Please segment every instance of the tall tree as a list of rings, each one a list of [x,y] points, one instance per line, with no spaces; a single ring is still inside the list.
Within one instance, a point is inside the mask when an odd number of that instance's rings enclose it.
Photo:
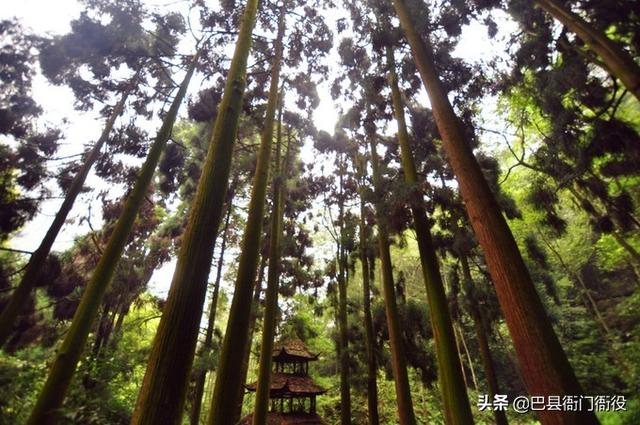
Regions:
[[[35,48],[40,44],[38,38],[30,34],[15,20],[0,20],[0,34],[2,57],[0,68],[0,82],[3,87],[0,97],[0,135],[4,136],[0,148],[0,202],[2,206],[0,213],[0,241],[4,242],[14,232],[36,213],[38,204],[48,195],[42,186],[46,181],[46,160],[54,155],[58,147],[58,139],[61,135],[60,131],[48,129],[40,132],[35,125],[43,110],[32,97],[32,87],[36,61]],[[5,143],[12,139],[17,143]]]
[[[71,324],[50,371],[49,375],[34,407],[28,422],[30,424],[42,424],[55,423],[62,403],[93,323],[96,317],[103,296],[114,274],[121,255],[138,212],[145,199],[146,194],[165,146],[170,136],[179,109],[181,105],[197,63],[198,55],[196,54],[163,121],[162,125],[143,165],[135,185],[127,198],[121,215],[98,264],[84,292]]]
[[[411,13],[404,0],[394,0],[393,3],[405,35],[411,47],[415,62],[430,99],[436,123],[443,141],[443,147],[458,181],[470,220],[482,248],[493,279],[501,306],[517,352],[524,381],[530,393],[545,395],[565,395],[582,394],[582,389],[560,344],[533,284],[512,234],[484,177],[467,141],[459,120],[450,103],[437,73],[431,46],[427,40],[416,31]],[[544,424],[600,423],[593,412],[562,412],[542,411],[537,413]]]
[[[382,202],[381,183],[381,173],[375,139],[374,123],[368,123],[367,136],[369,140],[369,144],[373,174],[373,183],[376,194],[376,219],[378,227],[378,244],[382,273],[382,282],[392,361],[392,367],[395,384],[399,419],[401,425],[412,425],[416,423],[411,396],[401,329],[397,304],[389,246],[390,246],[384,206]]]
[[[0,316],[0,346],[6,342],[16,318],[29,296],[55,241],[84,185],[88,174],[101,155],[101,151],[108,143],[115,121],[122,113],[128,98],[135,96],[143,105],[156,98],[158,94],[145,94],[141,88],[144,82],[148,82],[150,75],[155,75],[157,82],[156,89],[161,91],[167,79],[165,65],[158,65],[177,42],[175,34],[183,29],[181,19],[174,20],[174,24],[166,25],[166,17],[157,16],[154,33],[146,34],[142,28],[144,12],[138,1],[132,0],[115,7],[107,2],[98,4],[89,2],[87,7],[99,17],[91,17],[86,12],[71,23],[72,29],[70,33],[40,42],[40,63],[44,75],[54,84],[67,84],[76,96],[77,106],[82,109],[89,109],[96,99],[106,102],[109,94],[118,94],[121,100],[113,107],[104,107],[109,116],[100,137],[85,155],[70,185],[64,185],[65,193],[64,200],[40,244],[31,257],[19,284]],[[111,70],[124,64],[136,71],[132,77],[121,83],[111,76]],[[82,75],[79,71],[83,64],[91,71]],[[105,24],[98,18],[109,16],[110,22]],[[146,112],[144,108],[137,107],[137,112]],[[157,47],[160,43],[164,43],[162,48]],[[148,61],[152,57],[156,62]]]
[[[329,194],[337,209],[337,216],[335,220],[331,219],[330,233],[335,243],[335,275],[337,282],[337,293],[335,297],[336,319],[338,329],[337,342],[337,350],[340,378],[340,416],[341,424],[350,424],[352,419],[350,374],[349,331],[348,327],[347,294],[349,274],[348,265],[349,254],[354,245],[352,235],[354,229],[350,220],[351,215],[347,210],[347,202],[354,196],[352,176],[349,172],[349,164],[352,157],[352,148],[348,143],[345,132],[337,127],[334,137],[323,131],[319,132],[315,142],[315,148],[321,152],[331,153],[335,155],[334,172],[332,176],[321,181],[325,186],[325,195]],[[328,215],[332,217],[331,206],[327,206]]]
[[[132,420],[132,424],[177,424],[182,416],[189,374],[193,359],[206,291],[206,284],[213,255],[214,229],[218,229],[223,213],[223,206],[227,190],[233,150],[244,92],[247,63],[259,0],[247,0],[233,57],[227,77],[223,96],[219,106],[207,154],[186,228],[167,300],[154,342]]]
[[[286,193],[286,182],[288,171],[289,157],[292,147],[287,145],[284,163],[280,166],[282,138],[281,125],[279,121],[276,149],[275,163],[273,181],[273,205],[271,217],[271,227],[269,243],[269,267],[267,279],[267,287],[265,293],[265,304],[263,322],[262,339],[259,362],[259,368],[253,421],[253,425],[263,425],[267,423],[267,415],[269,403],[272,361],[278,305],[278,290],[280,275],[281,249],[281,240],[282,226]],[[284,29],[284,12],[278,25]]]
[[[237,353],[244,353],[248,342],[248,323],[250,318],[251,298],[258,266],[260,242],[262,234],[262,224],[268,180],[276,109],[278,104],[278,96],[280,73],[282,62],[285,25],[283,8],[280,12],[277,35],[274,47],[275,54],[272,62],[270,86],[260,146],[249,207],[249,212],[243,238],[235,289],[224,339],[212,400],[211,408],[207,422],[211,424],[219,424],[230,423],[232,409],[237,403],[236,399],[243,384],[239,378],[243,359]]]
[[[386,52],[393,107],[398,127],[397,138],[400,148],[405,182],[417,192],[412,196],[411,207],[420,256],[423,275],[432,327],[435,340],[438,363],[438,372],[443,395],[446,422],[450,424],[474,423],[460,365],[460,358],[455,341],[455,337],[438,262],[425,209],[422,202],[423,196],[418,187],[419,183],[415,164],[409,141],[404,112],[404,105],[398,83],[392,48],[387,45]]]
[[[212,347],[215,325],[222,272],[224,261],[224,256],[227,246],[230,219],[233,210],[232,206],[233,190],[231,187],[229,193],[230,195],[227,202],[227,213],[223,230],[219,256],[216,268],[216,276],[214,281],[213,290],[211,297],[211,301],[205,338],[202,345],[201,352],[204,356],[208,355]],[[196,372],[191,408],[189,414],[191,425],[199,425],[200,423],[202,400],[204,394],[205,380],[208,370],[204,368]]]
[[[351,424],[351,400],[349,376],[350,375],[349,366],[348,327],[347,300],[348,269],[347,260],[347,251],[346,246],[347,240],[345,212],[345,197],[344,182],[347,166],[345,152],[338,153],[338,159],[337,170],[339,183],[338,204],[338,221],[340,228],[338,237],[337,254],[338,276],[338,309],[339,333],[340,383],[341,405],[341,425],[347,425]]]
[[[360,156],[358,165],[359,179],[360,214],[359,225],[359,252],[362,271],[363,291],[363,307],[366,351],[367,359],[367,392],[368,420],[370,425],[378,425],[380,421],[378,409],[377,380],[377,365],[374,347],[375,346],[374,333],[371,312],[371,276],[374,270],[375,266],[369,262],[369,241],[370,229],[366,221],[366,211],[365,200],[367,183],[366,174],[366,161],[364,156]]]

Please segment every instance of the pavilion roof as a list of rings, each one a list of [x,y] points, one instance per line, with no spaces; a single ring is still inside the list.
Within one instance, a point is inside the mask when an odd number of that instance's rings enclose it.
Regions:
[[[281,395],[305,395],[322,394],[326,392],[326,390],[314,383],[313,379],[308,376],[302,376],[286,373],[281,373],[272,373],[271,379],[270,394],[271,397]],[[246,388],[251,391],[256,391],[257,382],[246,385]]]
[[[294,338],[281,341],[275,344],[272,354],[274,360],[298,361],[303,360],[317,360],[318,354],[310,352],[304,343],[299,338]]]

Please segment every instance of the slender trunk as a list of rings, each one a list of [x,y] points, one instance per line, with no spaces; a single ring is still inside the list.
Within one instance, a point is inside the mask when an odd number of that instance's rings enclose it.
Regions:
[[[140,295],[137,292],[132,294],[125,294],[119,304],[117,309],[114,313],[114,325],[111,331],[108,345],[111,350],[115,349],[122,335],[122,326],[134,300]],[[146,288],[153,275],[154,272],[159,263],[159,248],[153,249],[145,259],[143,275],[142,275],[140,288]],[[117,319],[115,318],[117,314]]]
[[[496,292],[517,352],[524,381],[530,394],[541,395],[579,395],[583,391],[562,348],[535,288],[512,234],[466,138],[461,125],[452,107],[437,75],[431,47],[416,31],[404,0],[393,0],[403,30],[411,46],[414,59],[430,99],[435,120],[443,142],[443,146],[455,175],[472,225],[483,251],[496,288]],[[558,424],[598,424],[598,420],[593,412],[537,411],[543,425]]]
[[[88,175],[111,131],[117,118],[123,111],[127,99],[131,91],[130,89],[122,95],[120,100],[116,105],[106,123],[101,135],[91,150],[87,153],[82,166],[75,176],[55,217],[39,246],[32,254],[25,270],[23,277],[0,315],[0,348],[4,345],[10,336],[18,315],[28,299],[49,253],[74,204],[77,197],[80,193]],[[133,77],[132,84],[137,77]]]
[[[551,15],[579,37],[588,47],[600,57],[606,66],[605,70],[615,77],[620,79],[627,89],[640,101],[640,68],[626,51],[589,23],[556,0],[536,0],[537,5]]]
[[[132,425],[178,424],[181,419],[190,370],[193,360],[207,286],[207,281],[213,254],[214,238],[222,217],[228,184],[233,151],[246,81],[246,69],[259,0],[247,0],[222,99],[220,103],[201,176],[199,180],[164,311],[157,330],[142,386],[132,418]]]
[[[266,425],[269,402],[272,361],[278,303],[278,294],[280,267],[282,226],[284,209],[286,182],[289,158],[291,149],[290,142],[287,146],[283,169],[281,174],[279,165],[282,140],[281,133],[281,123],[279,119],[273,190],[273,206],[271,218],[271,224],[269,254],[269,267],[267,279],[267,287],[265,293],[265,306],[264,310],[262,338],[253,422],[253,425]],[[284,30],[284,13],[281,13],[279,26]],[[279,113],[282,114],[282,106]]]
[[[107,324],[107,322],[109,319],[109,311],[107,307],[103,307],[95,334],[95,339],[93,345],[92,354],[92,358],[95,359],[99,354],[103,342]]]
[[[333,316],[334,323],[339,324],[338,303],[338,298],[337,291],[333,291],[327,295],[330,303],[330,306],[333,307],[334,317]],[[335,348],[336,356],[335,360],[334,369],[332,375],[337,375],[340,371],[340,352],[341,350],[339,337],[335,339]]]
[[[465,290],[469,308],[469,312],[473,321],[478,342],[485,375],[487,381],[490,399],[493,400],[496,394],[501,394],[495,370],[495,366],[489,346],[488,337],[485,320],[476,300],[474,286],[466,255],[460,257],[464,279],[466,281]],[[505,411],[494,408],[494,416],[497,425],[507,425],[508,423]]]
[[[468,379],[466,370],[465,369],[463,364],[461,364],[461,366],[462,376],[466,387],[470,386],[474,383],[473,382],[470,384]],[[457,351],[460,352],[460,338],[455,326],[454,327],[454,334]]]
[[[386,219],[383,215],[381,205],[376,205],[376,212],[378,228],[378,242],[382,273],[382,282],[392,361],[392,367],[395,384],[399,419],[400,425],[412,425],[416,423],[411,396],[404,349],[400,324],[398,308],[396,303],[388,233]],[[381,179],[374,135],[369,135],[373,176],[373,183],[377,198],[380,196]]]
[[[478,385],[477,376],[475,370],[475,368],[471,354],[468,348],[461,324],[458,322],[454,324],[454,332],[458,332],[460,342],[467,359],[467,361],[471,375],[472,380],[471,384],[474,390],[478,391]],[[461,367],[462,370],[462,364]]]
[[[117,314],[120,309],[120,305],[125,301],[123,300],[118,303],[110,314],[110,316],[106,325],[105,333],[103,337],[102,347],[107,347],[111,341],[112,336],[113,334],[114,326]]]
[[[340,364],[340,386],[341,404],[340,408],[341,418],[341,425],[351,425],[351,404],[349,374],[348,330],[347,295],[347,269],[345,243],[346,235],[345,231],[344,204],[344,188],[343,183],[345,167],[343,154],[339,154],[339,163],[338,167],[339,179],[339,215],[338,220],[340,224],[340,229],[338,249],[338,304],[339,338],[340,348],[339,352]]]
[[[136,183],[126,199],[122,213],[119,217],[108,243],[86,287],[65,338],[59,349],[46,381],[27,423],[31,425],[43,425],[57,422],[58,410],[62,405],[67,390],[85,345],[89,333],[97,315],[104,294],[114,274],[139,210],[143,202],[163,151],[170,136],[179,109],[196,66],[198,54],[196,54],[182,83],[172,103],[138,176]]]
[[[113,350],[116,348],[122,333],[122,326],[124,322],[125,317],[129,310],[129,305],[122,305],[120,310],[117,313],[117,318],[115,321],[113,332],[114,337],[110,340],[109,344],[109,348]]]
[[[260,301],[260,295],[262,291],[262,283],[264,276],[264,271],[266,267],[268,256],[263,256],[261,263],[259,276],[256,282],[252,300],[251,315],[248,330],[248,343],[242,357],[242,361],[240,377],[240,382],[246,383],[251,354],[252,342],[255,331],[257,319],[259,315]],[[244,386],[241,386],[237,394],[230,417],[231,423],[236,424],[241,418],[243,403],[245,393]]]
[[[423,205],[423,196],[418,187],[419,183],[414,159],[410,148],[404,113],[404,106],[399,87],[392,50],[387,46],[387,57],[394,112],[398,126],[397,138],[400,146],[402,165],[406,183],[416,192],[412,198],[411,207],[420,256],[436,350],[439,376],[445,411],[445,419],[448,424],[472,424],[473,419],[465,384],[461,371],[460,356],[456,347],[453,327],[437,258],[431,235],[426,211]]]
[[[213,332],[215,328],[215,323],[221,278],[222,278],[222,270],[224,262],[224,256],[226,248],[227,236],[232,210],[232,204],[230,199],[227,208],[228,208],[223,231],[219,257],[217,263],[216,276],[212,295],[207,328],[204,342],[202,348],[202,354],[208,353],[211,349],[213,338]],[[207,369],[199,370],[195,380],[193,400],[190,412],[190,419],[191,425],[198,425],[199,421],[205,384]]]
[[[360,220],[359,224],[360,242],[360,259],[362,268],[363,290],[363,306],[366,350],[367,356],[367,392],[368,414],[368,423],[371,425],[378,425],[380,421],[379,419],[377,389],[377,368],[374,348],[375,340],[371,312],[370,272],[367,252],[369,232],[365,219],[365,205],[364,192],[366,176],[366,164],[363,157],[361,158],[360,171],[360,185],[359,189],[360,199]]]
[[[120,305],[118,303],[112,310],[108,304],[103,307],[95,334],[95,340],[93,346],[92,355],[93,359],[98,357],[102,348],[107,345],[116,314]]]
[[[587,286],[580,273],[571,269],[560,254],[547,239],[539,229],[537,230],[546,246],[548,247],[557,259],[561,266],[574,282],[577,282],[579,286],[578,290],[582,294],[586,308],[592,315],[592,317],[598,326],[599,331],[603,339],[607,343],[606,346],[610,356],[622,373],[628,373],[630,368],[625,359],[621,357],[615,347],[615,337],[606,322],[595,300],[591,294],[591,290]]]
[[[244,391],[240,377],[242,358],[238,353],[243,353],[250,342],[248,329],[251,313],[251,297],[258,267],[260,242],[262,235],[262,224],[269,173],[275,114],[278,102],[278,92],[282,52],[282,41],[284,34],[284,27],[279,32],[275,45],[275,54],[272,65],[270,87],[260,148],[254,179],[246,227],[244,233],[234,293],[227,326],[220,356],[210,414],[207,423],[219,425],[232,424],[230,416],[236,398],[240,391]]]

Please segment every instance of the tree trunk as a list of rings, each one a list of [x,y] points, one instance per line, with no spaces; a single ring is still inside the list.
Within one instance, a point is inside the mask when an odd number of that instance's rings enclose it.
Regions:
[[[52,366],[49,374],[28,421],[28,425],[38,425],[55,423],[70,382],[84,348],[89,333],[97,315],[104,294],[114,274],[139,210],[143,203],[162,153],[171,134],[172,128],[197,62],[198,54],[196,54],[165,117],[138,176],[136,183],[126,199],[122,213],[117,222],[105,249],[85,289],[68,331]]]
[[[414,414],[406,363],[398,310],[396,302],[392,268],[386,219],[382,213],[382,205],[376,205],[376,212],[378,228],[378,242],[382,273],[382,282],[392,361],[392,367],[395,384],[400,425],[416,425],[416,420]],[[377,198],[381,196],[379,188],[381,183],[381,178],[375,140],[373,135],[369,135],[373,173],[373,183]]]
[[[365,207],[364,190],[366,183],[366,164],[363,157],[359,166],[360,176],[359,175],[360,183],[359,191],[360,199],[360,220],[359,224],[360,242],[360,259],[362,268],[363,290],[363,306],[366,350],[367,358],[367,388],[368,422],[371,425],[378,425],[380,421],[379,419],[377,389],[377,369],[374,346],[375,340],[371,312],[371,307],[370,274],[367,249],[369,244],[368,239],[370,233],[365,220]]]
[[[615,77],[621,80],[627,89],[640,101],[640,68],[628,53],[589,23],[556,0],[536,0],[537,5],[551,15],[579,37],[588,47],[600,57],[606,66],[605,70]]]
[[[262,338],[253,422],[253,425],[266,425],[269,402],[272,361],[278,303],[278,292],[280,272],[281,250],[281,239],[285,197],[286,182],[288,171],[289,156],[291,151],[290,140],[287,146],[283,169],[280,173],[280,154],[282,141],[281,132],[281,124],[279,120],[273,189],[273,206],[271,218],[271,224],[269,254],[269,267],[267,279],[267,287],[265,293],[265,306],[264,310]],[[281,11],[279,26],[284,32],[284,13]],[[279,112],[282,114],[282,105]]]
[[[496,292],[517,352],[524,381],[531,395],[579,395],[583,391],[560,344],[542,304],[511,232],[492,192],[481,170],[437,75],[431,47],[416,31],[404,0],[393,0],[403,30],[410,44],[415,61],[430,99],[436,123],[443,142],[443,146],[455,175],[473,228],[484,253],[492,277],[495,284]],[[598,424],[598,420],[593,412],[538,411],[538,415],[543,425],[558,424]]]
[[[119,308],[119,303],[116,303],[112,310],[109,305],[104,305],[95,332],[95,340],[93,345],[92,356],[94,360],[100,355],[101,349],[107,345],[111,331],[115,321],[115,317]]]
[[[482,361],[489,392],[490,399],[493,400],[496,394],[501,394],[488,341],[488,334],[485,321],[484,316],[479,307],[475,295],[475,291],[466,255],[460,257],[464,279],[466,281],[465,290],[469,308],[469,312],[473,321]],[[505,411],[497,409],[493,409],[496,425],[507,425],[508,423]]]
[[[222,269],[224,262],[224,256],[226,248],[227,236],[232,209],[232,203],[230,198],[227,208],[227,214],[223,231],[219,257],[217,265],[216,274],[212,296],[205,339],[202,348],[202,353],[206,355],[211,349],[215,324],[220,285],[222,274]],[[193,400],[190,412],[190,419],[191,425],[199,425],[200,414],[207,370],[204,369],[199,371],[195,379]]]
[[[466,387],[473,385],[473,382],[469,383],[469,378],[468,380],[466,369],[465,371],[464,365],[461,358],[461,367],[462,375]],[[459,336],[455,326],[454,327],[454,334],[457,351],[460,352],[460,345]],[[455,325],[455,320],[454,323]]]
[[[339,332],[339,340],[340,348],[338,353],[340,361],[340,386],[341,404],[340,408],[341,420],[341,425],[351,425],[351,404],[349,374],[348,330],[347,295],[347,258],[346,251],[344,247],[346,238],[345,229],[344,206],[344,190],[343,181],[345,169],[344,158],[344,154],[339,154],[339,160],[338,170],[339,176],[339,215],[338,220],[340,224],[340,229],[337,260],[338,264],[338,310]]]
[[[107,121],[100,137],[86,156],[82,166],[76,174],[54,219],[37,249],[32,254],[25,270],[23,277],[0,314],[0,348],[4,345],[10,336],[19,314],[30,295],[53,245],[71,210],[77,197],[80,193],[88,175],[111,131],[118,116],[123,112],[125,104],[131,90],[130,89],[122,95],[120,100],[116,105]],[[133,82],[137,78],[137,74],[131,81]]]
[[[418,189],[419,183],[414,159],[410,148],[404,113],[404,106],[399,87],[392,50],[387,46],[387,59],[394,112],[398,128],[397,138],[400,146],[402,166],[406,182],[415,193],[412,197],[411,208],[420,256],[423,275],[436,349],[439,379],[443,398],[446,423],[451,424],[472,424],[473,420],[460,362],[460,356],[456,346],[454,332],[435,249],[433,244],[426,212],[423,205],[423,193]]]
[[[224,92],[219,107],[202,172],[196,191],[167,300],[153,345],[143,383],[132,418],[132,425],[178,424],[181,419],[190,370],[193,360],[207,286],[207,281],[213,255],[215,232],[221,221],[228,184],[233,151],[246,81],[246,69],[259,0],[247,0],[234,53],[226,80]]]
[[[122,298],[119,303],[116,311],[114,311],[113,328],[110,333],[108,343],[109,350],[114,350],[117,346],[119,341],[122,336],[122,326],[127,315],[130,310],[132,304],[139,295],[137,291],[135,293],[123,294]],[[146,288],[153,275],[156,268],[159,264],[159,252],[160,248],[156,247],[152,247],[149,253],[144,260],[143,271],[141,281],[140,288]]]
[[[464,335],[462,326],[460,322],[456,322],[454,325],[454,333],[458,334],[459,341],[466,356],[469,370],[471,374],[471,385],[476,392],[478,389],[478,385],[477,376],[475,371],[475,367]],[[462,361],[461,362],[461,369],[463,368]],[[467,383],[465,379],[465,385]]]
[[[124,322],[125,317],[129,310],[129,305],[122,305],[120,310],[117,313],[117,318],[114,325],[113,334],[114,335],[111,339],[109,343],[109,348],[112,350],[116,348],[119,341],[121,337],[122,331],[122,326]]]
[[[268,256],[263,256],[261,263],[259,276],[255,284],[252,302],[250,322],[248,328],[248,336],[247,340],[249,341],[243,354],[240,378],[240,382],[246,383],[251,354],[251,344],[255,332],[257,317],[258,319],[260,304],[260,295],[262,291],[262,283],[264,276],[264,271],[266,267]],[[231,423],[236,424],[240,420],[242,411],[244,396],[245,395],[244,386],[241,386],[236,396],[236,401],[234,402],[233,409],[231,413]]]
[[[260,148],[254,179],[246,227],[244,233],[233,299],[230,309],[229,317],[219,361],[210,414],[207,423],[219,425],[231,424],[231,414],[237,394],[242,391],[244,382],[241,382],[242,358],[238,353],[244,353],[248,344],[250,345],[248,328],[251,314],[251,299],[258,266],[266,193],[268,183],[275,114],[278,103],[279,81],[283,46],[284,27],[280,24],[275,45],[275,54],[272,65],[270,87]]]

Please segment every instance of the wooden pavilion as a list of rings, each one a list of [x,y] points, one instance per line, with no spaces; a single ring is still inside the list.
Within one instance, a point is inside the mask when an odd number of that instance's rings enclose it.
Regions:
[[[274,369],[271,375],[270,396],[271,407],[267,420],[267,425],[327,425],[316,412],[316,397],[326,392],[322,387],[318,386],[308,374],[310,361],[318,360],[318,355],[310,352],[302,341],[298,339],[290,339],[279,342],[275,345],[272,356]],[[240,425],[250,425],[252,421],[252,413],[241,421]],[[245,386],[249,391],[256,392],[257,382]]]

